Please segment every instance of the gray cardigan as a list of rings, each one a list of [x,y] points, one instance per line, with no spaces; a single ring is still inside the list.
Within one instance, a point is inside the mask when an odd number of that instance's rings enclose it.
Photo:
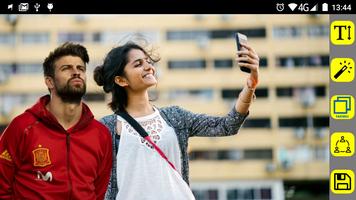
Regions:
[[[194,136],[212,137],[223,136],[228,136],[236,134],[248,115],[249,114],[243,115],[237,112],[234,107],[225,117],[219,117],[209,116],[205,114],[196,114],[176,106],[172,106],[159,109],[161,115],[168,125],[174,128],[178,141],[180,147],[182,168],[181,170],[183,179],[189,184],[189,160],[187,151],[188,143],[188,138]],[[119,137],[116,132],[117,114],[113,114],[103,117],[100,121],[109,128],[112,135],[113,141],[112,145],[113,149],[113,165],[109,185],[105,197],[106,200],[114,200],[118,192],[116,172],[116,154],[119,147]]]

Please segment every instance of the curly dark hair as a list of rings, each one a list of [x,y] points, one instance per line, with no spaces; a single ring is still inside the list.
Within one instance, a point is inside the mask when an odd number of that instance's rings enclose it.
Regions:
[[[135,49],[140,50],[154,63],[159,62],[160,58],[156,56],[153,56],[153,52],[149,52],[139,45],[131,41],[130,41],[123,45],[113,48],[107,55],[104,60],[104,62],[101,66],[97,66],[94,71],[94,79],[99,86],[103,86],[104,92],[108,93],[112,92],[112,101],[108,104],[112,111],[116,112],[120,112],[125,111],[125,107],[127,106],[127,93],[124,88],[120,86],[115,83],[115,76],[125,76],[124,71],[125,66],[128,62],[128,55],[131,49]]]

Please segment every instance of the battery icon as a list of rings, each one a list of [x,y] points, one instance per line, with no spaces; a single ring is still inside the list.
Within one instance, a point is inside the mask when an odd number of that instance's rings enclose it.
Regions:
[[[322,11],[327,12],[328,10],[328,3],[323,3],[322,6]]]

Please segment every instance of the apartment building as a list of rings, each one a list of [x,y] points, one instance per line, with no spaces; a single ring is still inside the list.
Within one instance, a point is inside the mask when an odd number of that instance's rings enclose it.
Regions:
[[[84,44],[88,49],[91,60],[88,67],[88,77],[86,101],[98,119],[112,112],[106,105],[111,97],[95,84],[92,77],[94,67],[101,64],[105,55],[112,47],[122,44],[129,39],[142,42],[142,36],[162,59],[157,65],[159,84],[150,91],[156,106],[178,105],[193,112],[215,115],[225,115],[232,109],[236,98],[246,81],[247,74],[240,71],[234,60],[236,49],[234,33],[238,31],[248,36],[248,42],[258,52],[260,59],[260,84],[256,92],[257,98],[251,108],[249,117],[237,135],[223,138],[190,138],[190,173],[191,185],[197,200],[284,199],[328,199],[329,153],[328,149],[329,127],[328,105],[329,87],[328,69],[329,63],[329,15],[323,15],[81,15],[2,15],[0,21],[0,133],[11,120],[35,102],[39,96],[48,93],[43,80],[42,62],[51,49],[66,41],[72,41]]]

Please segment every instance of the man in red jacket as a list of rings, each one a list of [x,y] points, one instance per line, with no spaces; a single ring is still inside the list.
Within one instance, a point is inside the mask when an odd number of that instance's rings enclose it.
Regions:
[[[93,115],[87,105],[82,102],[82,98],[86,91],[86,64],[90,61],[86,48],[78,44],[65,43],[49,54],[43,64],[45,82],[51,95],[42,96],[36,104],[14,119],[5,130],[0,139],[0,199],[66,199],[83,199],[87,200],[98,199],[103,199],[108,185],[112,163],[112,157],[111,136],[106,127],[94,119]]]

